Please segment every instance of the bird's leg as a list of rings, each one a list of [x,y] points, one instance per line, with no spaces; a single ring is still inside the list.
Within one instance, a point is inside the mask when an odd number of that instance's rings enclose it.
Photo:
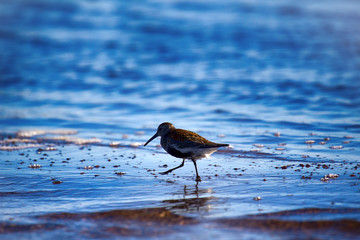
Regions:
[[[184,166],[185,159],[183,159],[182,163],[178,166],[169,170],[168,170],[164,172],[160,172],[161,175],[164,175],[170,173],[175,170],[179,168]]]
[[[195,167],[196,173],[196,182],[202,181],[201,180],[201,179],[198,173],[196,162],[193,158],[192,160],[193,162]]]

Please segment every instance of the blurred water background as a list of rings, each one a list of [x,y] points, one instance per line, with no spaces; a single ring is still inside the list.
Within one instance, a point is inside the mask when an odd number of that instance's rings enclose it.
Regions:
[[[94,184],[94,178],[79,184],[77,177],[70,185],[61,184],[43,187],[43,179],[33,180],[33,169],[23,168],[19,174],[18,165],[24,157],[17,152],[1,152],[2,164],[3,219],[7,220],[31,214],[86,210],[90,201],[97,210],[146,207],[174,205],[170,200],[186,194],[181,189],[193,181],[192,167],[178,175],[184,174],[175,193],[164,193],[171,188],[173,179],[163,182],[152,179],[147,170],[159,167],[158,158],[161,164],[176,165],[178,161],[157,148],[131,148],[147,141],[161,122],[170,121],[177,127],[196,131],[213,141],[230,143],[234,149],[214,156],[214,163],[224,164],[225,171],[215,172],[212,165],[205,171],[204,176],[218,175],[221,179],[205,181],[202,192],[208,200],[211,186],[218,187],[217,202],[212,197],[211,210],[190,212],[194,216],[226,217],[257,213],[259,209],[265,212],[296,209],[301,206],[312,207],[336,206],[359,209],[358,170],[352,168],[360,163],[359,139],[360,135],[360,3],[355,0],[298,1],[278,0],[274,1],[240,0],[216,1],[157,0],[139,1],[94,0],[64,1],[42,0],[1,0],[0,5],[0,129],[2,140],[14,138],[19,131],[34,130],[52,131],[58,129],[76,130],[79,137],[101,139],[100,146],[95,144],[92,149],[97,149],[91,161],[106,162],[109,151],[114,159],[121,154],[131,158],[135,150],[139,165],[143,164],[145,172],[124,175],[123,182],[105,181],[97,187],[108,194],[104,199],[98,199],[83,189],[86,184]],[[237,191],[243,187],[239,182],[229,179],[239,160],[252,167],[246,182],[253,177],[257,179],[291,177],[294,172],[279,176],[274,167],[289,164],[283,161],[307,161],[313,164],[324,163],[342,164],[330,170],[347,176],[333,188],[325,186],[312,201],[307,192],[317,193],[318,182],[309,189],[303,189],[299,174],[290,182],[298,187],[292,194],[300,193],[298,199],[280,202],[274,198],[262,207],[253,204],[258,182],[253,184],[246,193]],[[63,185],[64,202],[46,207],[48,199],[47,190]],[[88,155],[72,145],[61,150],[78,161]],[[109,190],[121,188],[123,183],[139,198],[128,198],[123,195],[111,195]],[[63,179],[72,178],[60,165],[56,173],[35,172],[46,178],[55,175]],[[46,193],[23,198],[8,192],[26,192],[29,187]],[[44,203],[41,210],[22,209],[23,203]],[[212,230],[206,237],[221,236],[238,236]],[[262,194],[270,194],[279,183],[275,181],[274,185],[266,186]],[[32,148],[26,163],[34,163],[35,153]],[[60,153],[50,152],[53,161],[64,158]],[[266,162],[264,155],[250,155],[256,151],[273,156]],[[263,234],[242,236],[251,239],[263,239]],[[113,149],[107,146],[115,142],[125,147]],[[328,195],[330,199],[324,206],[320,195]],[[359,220],[359,214],[350,211],[353,219]],[[19,184],[19,177],[27,179],[24,185]],[[20,237],[11,233],[6,235],[9,239]],[[203,166],[211,164],[211,160],[204,160]],[[241,195],[251,202],[242,205],[244,200]],[[145,190],[137,186],[148,186],[150,190]],[[234,160],[239,154],[246,157]],[[80,166],[76,162],[71,171]],[[199,190],[196,185],[196,193],[199,200]],[[165,191],[163,184],[170,184]],[[175,237],[184,236],[176,232]],[[5,163],[6,159],[14,164]]]

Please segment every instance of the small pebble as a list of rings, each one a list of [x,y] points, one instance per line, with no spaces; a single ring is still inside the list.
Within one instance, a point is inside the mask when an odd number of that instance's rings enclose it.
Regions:
[[[252,145],[258,148],[261,148],[265,146],[261,144],[254,144]]]
[[[128,139],[130,137],[126,134],[123,134],[122,137],[122,139]]]
[[[111,147],[116,147],[122,144],[119,142],[110,142],[109,145]]]
[[[143,143],[135,142],[133,143],[131,143],[130,146],[133,147],[138,147],[143,145]]]
[[[341,145],[337,145],[339,146],[331,146],[330,149],[341,149],[344,147]]]
[[[321,177],[321,181],[328,181],[330,179],[335,179],[339,177],[339,174],[335,174],[331,173],[326,175],[322,178]]]
[[[41,167],[41,165],[37,164],[33,164],[28,166],[30,168],[36,169]]]

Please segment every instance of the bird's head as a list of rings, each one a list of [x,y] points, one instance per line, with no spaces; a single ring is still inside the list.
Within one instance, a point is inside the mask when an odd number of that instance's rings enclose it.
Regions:
[[[157,132],[143,145],[145,146],[154,139],[159,136],[163,136],[167,134],[171,129],[175,129],[175,128],[172,124],[168,122],[163,122],[165,123],[161,123],[158,127]]]

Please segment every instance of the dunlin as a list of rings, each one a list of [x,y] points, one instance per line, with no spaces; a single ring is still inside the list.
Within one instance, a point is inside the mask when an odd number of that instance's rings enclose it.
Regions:
[[[198,173],[196,162],[196,160],[203,158],[207,158],[213,153],[220,147],[230,146],[226,144],[215,143],[208,140],[194,132],[186,130],[180,129],[176,129],[171,123],[165,122],[158,126],[157,132],[143,145],[145,146],[154,139],[159,136],[161,137],[161,146],[171,155],[175,157],[183,159],[182,163],[178,166],[160,174],[167,174],[183,166],[186,159],[190,159],[194,163],[196,174],[196,181],[202,181]]]

